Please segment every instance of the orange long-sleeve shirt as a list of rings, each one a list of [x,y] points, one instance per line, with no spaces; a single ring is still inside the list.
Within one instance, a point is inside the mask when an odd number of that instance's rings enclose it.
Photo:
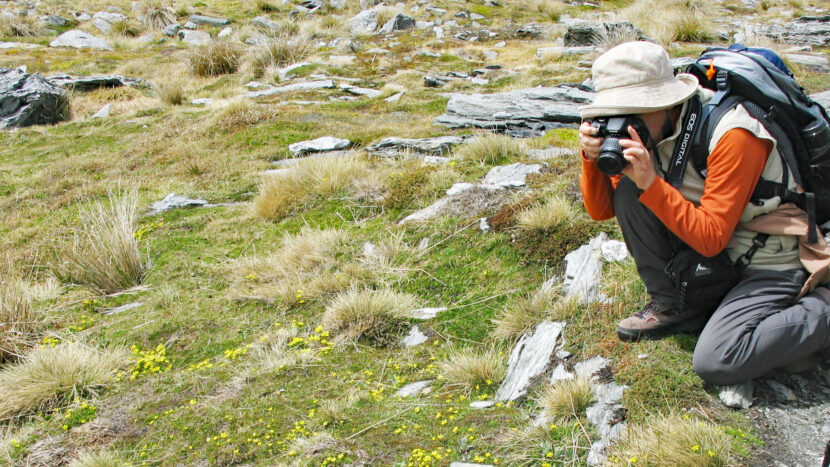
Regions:
[[[655,214],[671,231],[692,248],[704,256],[715,256],[725,248],[753,192],[763,170],[772,147],[772,141],[759,139],[744,129],[734,129],[727,131],[710,154],[707,163],[708,172],[699,206],[684,198],[680,192],[660,177],[656,178],[649,188],[640,195],[639,200]],[[615,217],[612,195],[621,175],[610,177],[602,173],[593,162],[584,157],[580,185],[587,213],[596,221]]]

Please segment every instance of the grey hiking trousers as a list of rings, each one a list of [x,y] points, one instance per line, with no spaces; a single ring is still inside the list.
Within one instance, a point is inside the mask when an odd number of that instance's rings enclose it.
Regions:
[[[707,323],[700,336],[694,352],[693,363],[696,373],[706,382],[720,385],[737,384],[760,376],[775,368],[800,360],[816,352],[830,348],[830,291],[825,290],[825,295],[816,291],[796,300],[808,273],[802,269],[781,271],[749,269],[743,272],[739,282],[727,295]],[[629,178],[623,177],[614,193],[614,207],[626,244],[636,263],[638,272],[653,300],[668,306],[679,306],[679,296],[664,271],[666,264],[683,245],[682,241],[666,228],[658,218],[638,200],[641,192]]]

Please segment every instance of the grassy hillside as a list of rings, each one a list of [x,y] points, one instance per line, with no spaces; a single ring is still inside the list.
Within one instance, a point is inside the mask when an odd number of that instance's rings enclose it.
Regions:
[[[577,306],[556,293],[540,294],[541,283],[562,271],[564,255],[603,231],[620,238],[615,222],[590,222],[582,207],[577,182],[580,168],[575,129],[558,129],[536,138],[505,143],[470,130],[450,131],[431,122],[446,109],[446,92],[494,92],[583,81],[591,73],[578,56],[536,55],[536,48],[550,46],[565,32],[561,16],[630,18],[649,35],[670,45],[672,55],[694,55],[717,38],[717,24],[691,21],[705,7],[725,18],[748,7],[697,2],[600,2],[598,8],[547,1],[499,2],[436,0],[430,4],[448,10],[440,18],[469,26],[471,19],[454,17],[458,11],[481,14],[478,24],[497,34],[475,42],[436,38],[432,28],[353,38],[343,24],[361,9],[351,0],[341,12],[325,6],[312,15],[289,16],[295,2],[238,0],[175,1],[171,10],[181,24],[195,12],[232,19],[229,48],[215,52],[188,46],[139,21],[125,0],[52,1],[39,4],[36,15],[99,11],[114,5],[131,18],[108,35],[113,51],[20,47],[0,51],[0,67],[22,67],[46,75],[115,73],[144,80],[146,87],[123,87],[71,93],[72,120],[57,125],[26,128],[0,133],[0,463],[11,465],[446,465],[453,460],[508,465],[582,465],[596,434],[580,410],[555,411],[542,386],[521,402],[474,410],[469,402],[491,398],[503,377],[513,342],[540,319],[566,320],[566,349],[580,359],[601,355],[611,359],[616,382],[630,386],[623,399],[632,433],[642,433],[646,444],[655,426],[681,441],[673,448],[687,465],[749,464],[755,439],[744,416],[724,408],[691,369],[695,336],[674,336],[658,342],[622,343],[614,333],[616,322],[647,302],[632,261],[606,265],[606,291],[614,303]],[[398,225],[399,220],[439,199],[454,182],[478,182],[492,166],[533,161],[528,148],[566,147],[572,155],[548,160],[543,172],[528,179],[531,190],[511,194],[503,208],[455,213],[431,223]],[[387,136],[416,137],[470,134],[483,144],[455,149],[447,165],[430,166],[415,158],[380,159],[365,154],[364,147]],[[276,84],[280,67],[297,62],[311,63],[295,71],[294,83],[315,75],[356,79],[356,85],[383,91],[382,98],[337,99],[349,95],[339,88],[299,92],[251,100],[239,98],[250,80]],[[337,164],[308,161],[277,175],[262,174],[290,155],[288,144],[329,135],[350,139],[354,155]],[[484,50],[497,50],[502,71],[482,87],[461,79],[438,89],[423,86],[423,74],[484,68]],[[0,40],[46,45],[55,36],[22,19],[3,18]],[[147,215],[149,205],[174,191],[216,205]],[[270,50],[242,42],[258,33],[249,20],[265,14],[283,27]],[[658,463],[633,437],[610,458],[616,464]],[[753,13],[772,19],[784,10],[807,11],[808,1],[764,1]],[[436,380],[429,394],[401,399],[393,394],[409,382]],[[406,349],[397,344],[415,322],[430,336],[427,343]],[[828,77],[796,67],[799,79],[813,92],[827,89]],[[401,312],[423,307],[447,307],[435,319],[419,322]],[[636,14],[659,3],[677,23]],[[533,419],[541,408],[557,415],[556,424],[534,428]],[[530,21],[543,25],[539,37],[524,37],[515,31]],[[205,59],[230,64],[220,75],[201,72]],[[419,1],[379,10],[382,19],[419,6]],[[104,104],[113,104],[110,119],[90,119]],[[480,217],[491,217],[493,232],[479,232]],[[107,310],[138,302],[139,306],[112,315]],[[213,98],[212,106],[190,105],[196,98]],[[397,103],[382,99],[405,90]],[[104,37],[86,21],[80,28]],[[148,10],[164,4],[140,0]],[[214,35],[222,28],[200,27]]]

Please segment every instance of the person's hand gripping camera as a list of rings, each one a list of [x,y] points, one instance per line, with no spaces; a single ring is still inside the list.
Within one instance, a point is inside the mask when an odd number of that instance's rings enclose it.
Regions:
[[[580,142],[586,159],[596,162],[600,170],[608,175],[616,175],[621,173],[629,177],[640,189],[645,190],[651,185],[656,177],[656,173],[651,156],[640,134],[644,135],[646,140],[650,139],[648,129],[642,121],[635,117],[610,117],[583,121],[579,129]]]

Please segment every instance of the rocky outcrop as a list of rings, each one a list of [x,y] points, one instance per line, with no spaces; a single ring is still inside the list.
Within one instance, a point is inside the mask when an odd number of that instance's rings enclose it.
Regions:
[[[68,119],[70,115],[69,103],[65,90],[55,85],[37,73],[30,75],[19,69],[12,70],[0,69],[0,128],[22,127],[31,125],[52,124]]]
[[[62,34],[51,42],[50,43],[50,47],[66,47],[82,49],[85,48],[89,48],[103,50],[113,50],[112,46],[104,39],[100,38],[79,30],[70,30]]]
[[[378,13],[374,10],[365,10],[348,20],[346,24],[352,34],[361,35],[366,35],[374,33],[377,29],[378,25]]]
[[[395,157],[402,153],[415,153],[419,155],[441,155],[449,152],[456,145],[463,143],[464,138],[457,136],[445,136],[441,137],[416,139],[401,138],[393,137],[385,138],[371,145],[366,148],[367,152],[375,156],[382,157]]]
[[[782,24],[755,24],[748,27],[756,34],[760,34],[782,42],[798,45],[825,46],[830,45],[830,15],[824,16],[805,16],[797,18]]]
[[[65,74],[60,75],[53,75],[48,77],[49,81],[65,89],[85,92],[95,90],[101,88],[107,88],[125,86],[130,86],[139,87],[142,83],[141,79],[129,78],[118,75],[96,75],[75,77]]]
[[[523,335],[514,348],[509,359],[507,374],[504,380],[494,396],[497,401],[512,401],[525,396],[532,380],[546,371],[553,355],[565,324],[560,322],[554,322],[544,321],[537,326],[533,333]]]
[[[608,36],[614,36],[635,37],[639,40],[645,40],[646,38],[638,28],[628,21],[599,23],[593,23],[586,21],[575,21],[569,25],[568,30],[564,36],[564,41],[566,46],[588,46],[592,45],[600,38]]]
[[[379,33],[391,33],[395,32],[413,28],[416,26],[414,18],[406,15],[401,14],[397,14],[392,18],[386,22],[380,30]]]
[[[436,118],[434,123],[452,128],[461,128],[474,127],[522,133],[527,131],[539,133],[568,124],[577,124],[580,120],[578,108],[593,101],[594,93],[578,86],[561,85],[554,87],[525,89],[495,94],[450,94],[450,99],[447,105],[446,113]]]
[[[294,143],[289,145],[289,150],[295,155],[302,155],[307,153],[320,152],[328,152],[347,148],[352,143],[347,139],[343,139],[330,136],[327,136],[316,139]]]

